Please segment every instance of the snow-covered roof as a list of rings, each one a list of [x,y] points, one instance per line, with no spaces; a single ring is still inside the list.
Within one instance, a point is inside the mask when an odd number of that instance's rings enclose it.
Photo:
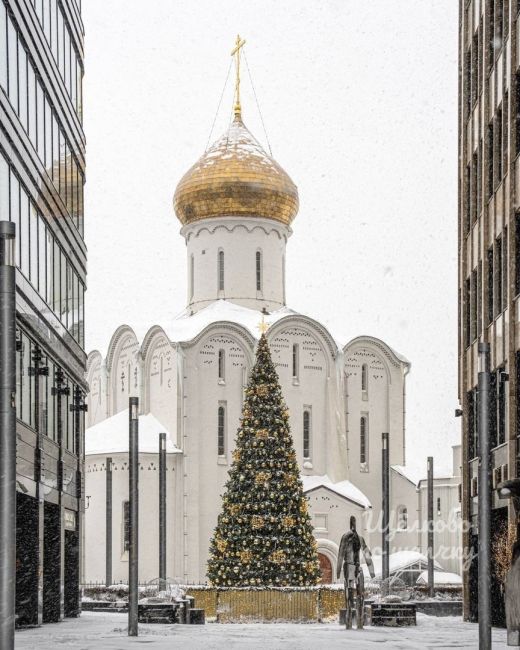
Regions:
[[[390,575],[400,571],[402,571],[418,563],[422,563],[425,567],[427,564],[427,557],[418,551],[412,551],[404,550],[391,553],[389,557],[389,571]],[[375,555],[372,557],[373,561],[375,574],[375,578],[381,578],[382,574],[382,555]],[[434,567],[442,571],[442,568],[438,562],[434,560]],[[366,577],[370,576],[367,569],[366,571]],[[364,572],[366,568],[364,565]]]
[[[416,486],[424,477],[424,472],[421,472],[419,469],[400,465],[392,465],[391,469],[402,476],[408,480]]]
[[[213,302],[203,309],[190,316],[188,309],[180,313],[165,329],[171,340],[175,342],[184,342],[189,341],[196,337],[204,328],[213,323],[221,321],[228,321],[240,324],[250,331],[255,338],[259,338],[258,326],[262,316],[261,312],[220,299]],[[271,325],[285,316],[298,313],[288,307],[284,307],[264,316],[266,324]]]
[[[326,473],[325,475],[318,475],[302,476],[304,494],[313,490],[322,487],[329,489],[337,494],[354,502],[365,508],[371,508],[371,504],[367,496],[353,484],[347,480],[335,483],[332,482]]]
[[[434,571],[434,585],[462,585],[462,577],[459,575],[454,573],[441,571]],[[420,575],[417,580],[417,584],[428,584],[428,571],[423,571]]]
[[[85,454],[89,455],[128,452],[129,446],[129,411],[126,409],[87,429],[85,433]],[[158,453],[159,447],[159,433],[166,433],[166,453],[182,453],[171,440],[170,434],[166,429],[150,412],[149,414],[139,416],[139,453]]]

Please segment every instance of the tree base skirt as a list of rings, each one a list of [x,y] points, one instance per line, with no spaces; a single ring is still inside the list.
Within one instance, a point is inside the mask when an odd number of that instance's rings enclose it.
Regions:
[[[223,623],[275,622],[320,622],[337,617],[339,610],[345,606],[343,589],[330,587],[298,588],[242,588],[238,589],[201,586],[189,586],[186,593],[195,598],[195,607],[205,609],[207,619]]]

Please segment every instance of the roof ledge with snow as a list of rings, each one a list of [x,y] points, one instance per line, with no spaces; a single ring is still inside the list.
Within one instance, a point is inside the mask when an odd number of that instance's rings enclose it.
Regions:
[[[85,455],[106,455],[112,453],[128,453],[129,447],[129,409],[124,410],[88,428],[85,433]],[[183,452],[172,442],[170,432],[149,412],[148,414],[139,416],[139,453],[159,453],[159,433],[166,433],[166,452],[170,454]]]
[[[371,502],[365,494],[350,481],[346,480],[335,483],[331,481],[327,474],[323,475],[318,475],[302,476],[303,488],[304,493],[308,494],[314,490],[322,487],[329,490],[346,499],[364,508],[371,508]]]

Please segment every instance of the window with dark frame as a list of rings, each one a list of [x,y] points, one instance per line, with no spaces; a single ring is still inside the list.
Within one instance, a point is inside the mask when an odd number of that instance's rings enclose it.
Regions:
[[[487,261],[488,265],[487,282],[487,323],[489,324],[493,321],[494,315],[494,264],[493,247],[490,247],[487,252]]]
[[[298,379],[299,375],[299,348],[298,344],[293,344],[292,349],[292,375],[293,379]]]
[[[305,409],[303,413],[303,459],[310,459],[311,439],[311,418],[309,409]]]
[[[360,419],[360,463],[364,465],[367,461],[367,417],[363,415]]]
[[[218,407],[218,425],[217,438],[218,456],[225,456],[225,407],[222,405]]]
[[[220,250],[218,253],[218,290],[223,292],[224,288],[224,251]]]
[[[256,269],[256,290],[261,292],[262,288],[262,256],[261,251],[257,251],[255,259]]]
[[[363,364],[361,370],[361,387],[362,391],[366,392],[368,389],[368,368],[367,364]]]
[[[225,353],[224,349],[219,349],[218,354],[218,377],[219,381],[223,382],[225,379]]]

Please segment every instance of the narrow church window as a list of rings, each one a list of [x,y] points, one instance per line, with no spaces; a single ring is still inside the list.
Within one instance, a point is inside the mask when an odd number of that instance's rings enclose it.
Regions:
[[[218,352],[218,376],[219,382],[224,382],[225,378],[225,352],[222,348]]]
[[[439,498],[437,498],[437,515],[440,516],[441,514],[441,499]]]
[[[218,439],[217,443],[218,447],[218,456],[224,456],[225,452],[225,406],[219,406],[218,411]]]
[[[407,512],[407,508],[404,506],[400,506],[398,510],[398,521],[397,526],[398,530],[407,530],[408,526]]]
[[[123,552],[128,552],[130,545],[130,513],[130,501],[124,501],[123,504]]]
[[[163,385],[164,372],[164,368],[163,357],[161,354],[160,361],[160,385]]]
[[[368,389],[368,369],[367,364],[363,364],[362,366],[361,373],[361,385],[362,391],[367,391]]]
[[[292,351],[292,373],[293,379],[298,379],[299,373],[299,348],[298,344],[293,344]]]
[[[262,288],[262,255],[261,251],[257,251],[256,254],[256,290],[261,292]]]
[[[224,288],[224,251],[220,250],[218,253],[218,290],[223,292]]]
[[[310,411],[306,408],[303,413],[303,455],[304,459],[310,459],[311,434],[311,430]]]
[[[367,420],[366,416],[362,416],[360,420],[360,463],[365,464],[367,461]]]
[[[194,257],[193,253],[190,257],[190,300],[192,300],[194,295]]]
[[[130,384],[131,378],[131,367],[130,363],[128,363],[127,368],[128,374],[127,372],[128,387],[128,391],[130,394],[130,388],[131,388]]]

